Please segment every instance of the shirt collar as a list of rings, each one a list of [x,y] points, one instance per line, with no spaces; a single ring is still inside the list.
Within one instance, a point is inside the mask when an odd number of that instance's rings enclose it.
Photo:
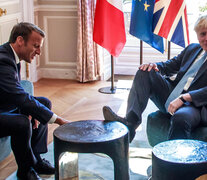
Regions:
[[[18,56],[15,51],[11,45],[10,43],[10,46],[14,54],[15,58],[16,64],[20,63],[20,60]]]

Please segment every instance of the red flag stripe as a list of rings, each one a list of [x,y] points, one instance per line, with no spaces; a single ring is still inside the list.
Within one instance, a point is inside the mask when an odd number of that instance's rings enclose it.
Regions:
[[[163,22],[158,34],[159,35],[167,39],[168,35],[173,24],[176,17],[177,16],[181,6],[183,2],[183,0],[177,0],[176,3],[172,3],[172,0],[171,2],[168,9],[170,9],[173,11],[167,11],[166,15]]]
[[[187,38],[187,42],[185,39],[185,42],[189,43],[185,45],[187,46],[190,42],[189,35],[189,32],[187,28],[188,26],[187,12],[187,10],[186,6],[184,10],[185,24],[185,28],[186,36],[185,37]]]

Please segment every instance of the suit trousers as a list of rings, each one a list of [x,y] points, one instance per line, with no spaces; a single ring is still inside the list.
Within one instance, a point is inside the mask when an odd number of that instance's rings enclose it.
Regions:
[[[35,155],[38,155],[42,153],[46,153],[47,151],[47,145],[48,125],[46,124],[44,125],[40,123],[39,127],[37,129],[33,129],[32,126],[34,124],[34,120],[32,118],[31,122],[28,117],[28,114],[21,110],[21,112],[9,113],[11,112],[0,113],[0,137],[11,136],[11,147],[13,151],[18,167],[18,170],[25,172],[31,167],[33,167],[37,162]],[[39,102],[43,104],[50,109],[51,109],[51,101],[44,97],[35,97]]]
[[[200,125],[201,119],[201,108],[193,106],[194,105],[190,103],[186,103],[174,113],[170,120],[171,120],[170,128],[169,130],[168,139],[191,139],[191,133],[194,129]]]
[[[142,120],[142,114],[146,107],[149,99],[151,99],[158,109],[164,113],[167,113],[164,105],[168,97],[174,88],[170,82],[163,76],[158,72],[151,70],[151,72],[138,70],[134,78],[133,84],[129,94],[126,115],[127,123],[129,127],[135,129],[141,124]],[[196,107],[189,103],[187,103],[177,110],[171,118],[171,123],[169,133],[169,139],[185,138],[189,138],[193,130],[199,125],[201,117],[200,116],[200,109]]]

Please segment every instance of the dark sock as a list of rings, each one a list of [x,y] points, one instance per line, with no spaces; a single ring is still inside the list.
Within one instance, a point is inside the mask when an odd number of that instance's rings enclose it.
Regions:
[[[42,160],[41,156],[39,155],[41,154],[35,154],[35,156],[38,162],[41,162]]]

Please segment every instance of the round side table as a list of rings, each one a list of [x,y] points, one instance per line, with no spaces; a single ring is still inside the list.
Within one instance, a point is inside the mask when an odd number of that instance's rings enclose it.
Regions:
[[[62,125],[57,128],[53,133],[54,137],[54,149],[55,169],[56,167],[55,175],[55,179],[59,180],[59,156],[64,152],[90,153],[103,153],[109,156],[113,160],[114,164],[114,180],[129,180],[129,172],[128,155],[129,143],[128,132],[128,128],[124,124],[117,122],[113,122],[97,120],[84,120],[82,121],[78,121]]]
[[[207,173],[207,143],[205,142],[200,141],[196,140],[169,140],[171,141],[166,141],[158,144],[153,148],[152,155],[152,180],[194,180],[200,176]]]

